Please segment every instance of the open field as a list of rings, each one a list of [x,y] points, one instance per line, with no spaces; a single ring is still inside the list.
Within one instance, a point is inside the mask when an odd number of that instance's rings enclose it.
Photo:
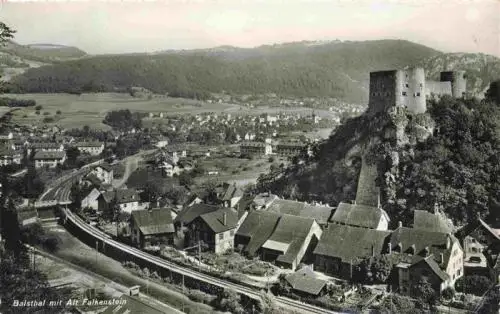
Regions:
[[[34,100],[43,107],[38,116],[34,107],[28,108],[22,108],[13,112],[13,122],[18,124],[41,125],[58,125],[64,128],[81,127],[85,125],[97,129],[110,129],[102,121],[107,112],[112,110],[127,109],[132,111],[171,114],[189,113],[194,114],[206,112],[223,113],[229,113],[233,115],[243,115],[247,114],[258,115],[264,113],[293,113],[312,114],[312,109],[302,107],[290,108],[268,107],[249,108],[244,106],[220,103],[210,103],[188,99],[173,98],[161,96],[149,100],[140,98],[136,98],[124,93],[100,93],[96,94],[83,94],[79,95],[65,94],[6,94],[2,96],[19,99]],[[315,110],[316,114],[323,116],[333,116],[331,112],[324,110]],[[54,117],[54,122],[46,123],[42,122],[45,117]],[[162,121],[160,118],[148,119],[152,120]],[[56,115],[57,110],[61,111],[61,115]]]

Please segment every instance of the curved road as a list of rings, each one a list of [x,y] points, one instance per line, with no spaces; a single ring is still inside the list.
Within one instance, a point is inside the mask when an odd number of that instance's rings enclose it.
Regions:
[[[69,219],[75,225],[96,239],[106,244],[127,253],[135,256],[139,258],[155,264],[159,267],[171,270],[177,273],[206,282],[219,287],[232,289],[241,294],[244,294],[250,297],[258,300],[262,300],[262,296],[261,292],[243,285],[225,281],[219,278],[204,274],[188,268],[182,267],[178,265],[130,246],[126,245],[114,240],[107,234],[94,227],[90,226],[80,218],[67,209],[63,209],[66,219]],[[306,313],[323,314],[325,313],[334,314],[338,313],[293,300],[282,297],[276,297],[275,302],[280,306],[286,308],[291,308]]]

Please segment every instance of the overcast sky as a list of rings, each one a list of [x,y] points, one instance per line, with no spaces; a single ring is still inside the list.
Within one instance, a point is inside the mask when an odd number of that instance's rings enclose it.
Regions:
[[[118,1],[90,1],[75,2],[0,2],[0,20],[18,31],[15,40],[21,44],[46,43],[76,46],[92,54],[104,53],[149,52],[171,49],[205,48],[226,45],[247,47],[284,42],[307,40],[365,40],[389,38],[407,39],[447,52],[482,52],[500,56],[500,1],[492,0],[401,0],[395,1],[331,0],[224,0]]]

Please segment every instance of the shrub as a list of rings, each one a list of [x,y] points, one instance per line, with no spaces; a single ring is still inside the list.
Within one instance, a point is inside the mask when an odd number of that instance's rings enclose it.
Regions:
[[[452,288],[449,287],[442,291],[442,297],[447,300],[451,300],[455,294],[455,290]]]
[[[456,291],[461,292],[468,293],[476,295],[481,296],[490,288],[493,283],[488,277],[484,276],[476,275],[466,276],[460,278],[456,281],[455,286]],[[465,292],[464,289],[464,284],[465,286]]]
[[[42,108],[42,106],[41,105],[37,105],[35,108],[36,111],[40,111]]]
[[[57,110],[56,113],[57,115],[61,115],[61,110]]]
[[[43,112],[43,115],[48,116],[46,115],[50,115],[50,113],[48,112]]]
[[[213,301],[214,297],[214,296],[199,290],[194,289],[188,291],[187,295],[189,299],[194,301],[206,304],[210,304]]]

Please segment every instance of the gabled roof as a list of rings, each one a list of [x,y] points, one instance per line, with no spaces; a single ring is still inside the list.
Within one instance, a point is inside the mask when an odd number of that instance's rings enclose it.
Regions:
[[[35,160],[46,160],[63,159],[66,155],[67,154],[63,151],[37,151],[34,157]]]
[[[441,269],[439,265],[438,265],[433,257],[434,256],[429,256],[425,258],[424,258],[417,262],[411,265],[410,267],[413,267],[420,264],[424,263],[431,269],[433,273],[439,277],[442,282],[446,281],[450,279],[449,275]]]
[[[495,229],[491,227],[485,222],[480,218],[479,217],[479,221],[482,226],[495,238],[499,240],[500,240],[500,230],[496,229]]]
[[[214,233],[218,233],[222,232],[236,228],[238,221],[238,214],[234,209],[230,208],[220,208],[218,210],[203,214],[200,217],[209,227]],[[223,220],[225,216],[225,221]]]
[[[424,252],[426,248],[430,251],[427,253],[434,255],[434,258],[440,258],[440,254],[443,254],[443,264],[447,266],[451,254],[451,250],[447,248],[448,240],[451,248],[453,244],[459,241],[452,235],[439,232],[433,232],[412,228],[400,227],[392,232],[390,242],[392,250],[395,250],[401,244],[401,252],[404,253],[412,251],[414,245],[414,250],[413,255],[425,255]]]
[[[304,267],[296,272],[292,274],[287,275],[285,278],[287,282],[291,285],[294,290],[304,292],[313,295],[318,295],[321,291],[326,285],[327,281],[325,280],[318,279],[312,270],[308,267]]]
[[[118,189],[120,190],[111,191],[102,193],[104,200],[108,203],[110,203],[115,197],[118,204],[128,203],[132,202],[136,202],[140,201],[140,198],[138,192],[134,189]]]
[[[104,143],[103,142],[99,142],[94,141],[90,142],[78,142],[73,144],[74,146],[79,147],[100,147],[104,145]]]
[[[102,169],[107,171],[109,172],[113,170],[112,166],[108,163],[102,163],[98,165],[93,168],[102,168]]]
[[[297,216],[308,218],[312,218],[316,220],[319,224],[327,224],[329,219],[332,214],[333,208],[331,207],[314,205],[310,205],[306,203],[290,200],[279,199],[275,199],[269,206],[266,210],[272,212]]]
[[[281,216],[281,214],[271,212],[257,211],[251,211],[243,222],[236,233],[236,235],[249,238],[249,241],[243,251],[250,255],[254,255],[269,238],[272,234]]]
[[[296,259],[299,252],[315,222],[314,219],[299,217],[286,214],[282,216],[270,238],[264,243],[263,247],[266,247],[266,244],[279,243],[283,243],[289,245],[285,253],[277,257],[277,261],[288,263],[293,263]],[[270,247],[268,248],[272,249],[274,248]]]
[[[352,259],[367,257],[373,255],[379,255],[383,253],[384,249],[384,244],[389,241],[390,231],[384,231],[359,227],[348,226],[346,225],[331,224],[325,229],[317,246],[314,251],[314,254],[337,258],[339,258],[346,263]]]
[[[260,142],[255,142],[245,141],[240,144],[240,147],[259,147],[264,148],[266,145],[266,143]]]
[[[102,182],[101,181],[97,176],[92,173],[91,173],[86,176],[85,175],[85,180],[89,181],[92,184],[96,186],[100,186]]]
[[[193,220],[206,213],[207,213],[218,210],[221,207],[199,203],[198,204],[194,204],[191,206],[185,208],[180,212],[179,213],[175,220],[175,222],[181,222],[184,224],[188,224],[192,222]]]
[[[338,206],[330,220],[331,222],[354,226],[376,229],[382,217],[385,217],[389,222],[389,217],[383,209],[375,207],[363,205],[355,204],[350,204],[341,202]]]
[[[147,235],[167,233],[172,233],[176,230],[174,230],[172,215],[171,210],[167,208],[155,208],[157,209],[146,210],[142,210],[132,211],[131,217],[143,235]]]
[[[435,214],[424,210],[414,210],[414,217],[413,228],[418,229],[435,232],[450,233],[453,231],[452,228],[446,220],[446,219],[442,214],[438,213]]]

